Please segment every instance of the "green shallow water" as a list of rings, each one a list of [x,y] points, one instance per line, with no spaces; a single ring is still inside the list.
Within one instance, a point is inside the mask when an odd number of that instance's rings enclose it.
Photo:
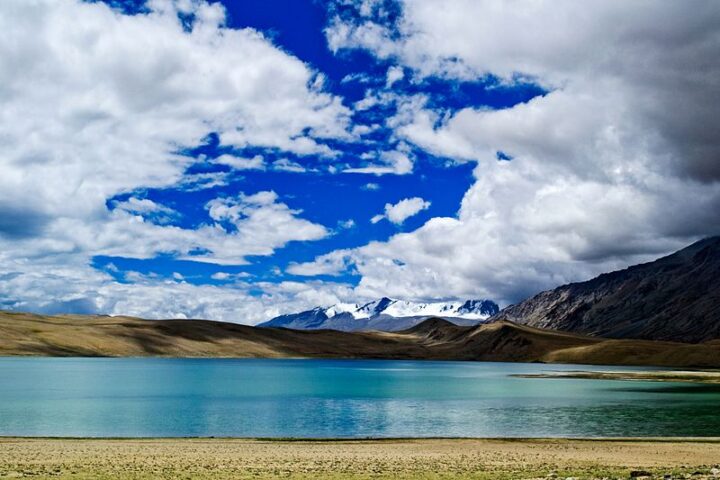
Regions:
[[[619,370],[615,367],[498,363],[411,361],[117,358],[30,358],[0,357],[0,436],[175,437],[198,436],[279,437],[505,437],[680,436],[720,436],[720,386],[649,382],[516,378],[508,375],[567,370]]]

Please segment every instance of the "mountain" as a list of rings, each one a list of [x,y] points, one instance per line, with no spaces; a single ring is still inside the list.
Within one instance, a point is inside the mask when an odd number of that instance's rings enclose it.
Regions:
[[[560,330],[603,337],[677,341],[695,343],[720,338],[720,237],[712,237],[698,242],[669,256],[622,270],[601,275],[589,281],[565,285],[539,294],[518,304],[507,307],[492,319],[515,322],[545,329]]]
[[[616,340],[538,329],[502,321],[471,326],[459,326],[440,318],[432,318],[401,332],[345,332],[329,330],[293,330],[281,328],[260,328],[236,324],[203,320],[146,320],[129,317],[87,316],[77,315],[47,316],[19,313],[0,312],[0,355],[51,356],[158,356],[166,357],[347,358],[460,360],[563,363],[583,363],[603,365],[650,365],[680,367],[720,367],[720,341],[695,344],[641,340]]]
[[[259,325],[261,327],[280,327],[305,330],[322,329],[329,329],[343,331],[356,331],[371,330],[394,331],[404,330],[418,324],[429,317],[438,317],[445,318],[458,325],[474,325],[498,313],[499,309],[495,302],[488,300],[470,300],[463,302],[450,302],[420,303],[392,299],[384,297],[378,300],[364,304],[338,304],[328,307],[319,307],[298,313],[281,315]]]

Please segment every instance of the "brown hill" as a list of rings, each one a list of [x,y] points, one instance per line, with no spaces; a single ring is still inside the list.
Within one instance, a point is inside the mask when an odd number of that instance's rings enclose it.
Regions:
[[[84,316],[73,315],[51,316],[0,312],[0,355],[69,356],[154,356],[177,357],[256,357],[271,358],[294,357],[416,359],[608,364],[675,366],[720,367],[720,342],[697,344],[627,340],[609,340],[534,328],[501,321],[476,327],[460,327],[440,319],[430,319],[404,332],[342,332],[327,330],[302,331],[279,328],[262,328],[202,320],[146,320],[128,317]]]
[[[495,316],[494,320],[505,320],[537,327],[611,338],[629,338],[686,342],[700,342],[720,338],[720,236],[703,240],[673,254],[650,263],[642,264],[623,270],[601,275],[589,281],[565,285],[539,294],[516,305],[508,307]]]
[[[457,325],[447,320],[440,318],[430,318],[413,327],[400,332],[402,334],[415,336],[420,340],[431,343],[443,343],[455,340],[464,335],[475,327],[469,326],[463,326]]]

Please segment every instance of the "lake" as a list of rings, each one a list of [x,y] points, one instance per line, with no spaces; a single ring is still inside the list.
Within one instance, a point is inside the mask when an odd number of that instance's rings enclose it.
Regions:
[[[0,436],[172,437],[201,436],[274,437],[552,437],[599,436],[720,436],[720,386],[672,383],[563,379],[514,378],[508,375],[570,370],[617,370],[622,368],[567,365],[414,361],[121,358],[0,358]]]

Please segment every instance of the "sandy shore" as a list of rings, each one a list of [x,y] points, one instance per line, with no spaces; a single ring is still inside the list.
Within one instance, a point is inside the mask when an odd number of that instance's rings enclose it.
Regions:
[[[234,439],[154,439],[130,440],[41,439],[0,438],[0,478],[109,479],[179,479],[322,478],[345,479],[406,478],[437,479],[463,478],[484,479],[567,478],[629,478],[633,471],[645,471],[657,478],[670,474],[675,478],[713,478],[712,471],[720,461],[720,439],[625,440],[522,440],[460,439],[337,441],[277,441]]]

